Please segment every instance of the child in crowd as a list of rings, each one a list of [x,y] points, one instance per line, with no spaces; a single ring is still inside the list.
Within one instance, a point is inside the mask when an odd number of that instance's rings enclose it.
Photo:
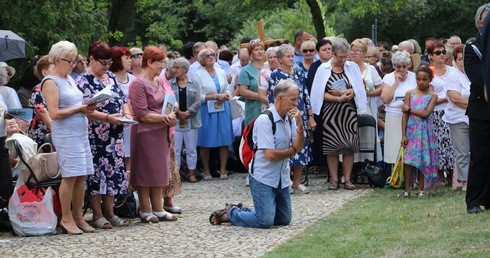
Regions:
[[[402,107],[403,114],[402,123],[402,137],[401,144],[405,147],[404,154],[404,169],[405,187],[404,192],[399,195],[399,197],[410,197],[410,185],[414,181],[411,178],[412,167],[418,170],[418,197],[423,197],[425,189],[437,184],[438,159],[437,152],[437,139],[435,134],[433,133],[432,112],[436,104],[437,96],[430,88],[430,83],[433,77],[432,69],[424,66],[417,69],[416,74],[417,88],[409,91],[405,94],[404,103]]]

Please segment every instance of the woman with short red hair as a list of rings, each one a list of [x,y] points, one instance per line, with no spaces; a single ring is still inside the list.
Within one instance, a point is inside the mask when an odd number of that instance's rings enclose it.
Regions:
[[[113,72],[126,98],[128,97],[129,86],[135,76],[129,73],[131,69],[132,60],[131,59],[131,53],[127,47],[116,46],[111,48],[112,55],[111,57],[113,62],[109,69],[112,73]],[[127,172],[130,168],[130,131],[131,125],[126,125],[123,130],[124,146],[124,160]],[[130,105],[128,102],[129,112],[124,116],[132,117],[132,114]]]
[[[160,75],[165,65],[165,55],[162,50],[155,46],[147,46],[144,51],[142,62],[143,72],[131,82],[129,89],[129,97],[133,110],[135,119],[139,121],[139,124],[133,125],[131,129],[131,149],[132,157],[130,179],[130,183],[137,190],[140,203],[140,220],[145,223],[163,221],[173,221],[178,219],[172,215],[164,211],[162,197],[162,187],[169,185],[170,173],[170,144],[169,131],[176,123],[176,114],[172,112],[166,115],[162,115],[162,108],[166,94],[173,94],[172,90],[165,87]]]

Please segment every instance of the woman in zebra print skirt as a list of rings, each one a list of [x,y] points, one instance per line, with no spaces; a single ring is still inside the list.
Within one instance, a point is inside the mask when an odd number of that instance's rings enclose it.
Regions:
[[[345,180],[344,189],[353,190],[357,187],[350,180],[353,164],[354,153],[359,150],[359,139],[357,121],[357,111],[364,113],[367,109],[367,104],[366,94],[361,73],[357,64],[353,62],[347,61],[349,50],[349,43],[344,39],[339,38],[332,41],[332,50],[334,54],[330,61],[320,66],[315,76],[310,97],[314,114],[320,114],[322,121],[322,144],[323,154],[327,156],[327,164],[329,169],[330,179],[329,190],[337,190],[339,186],[338,169],[339,155],[343,155],[343,172]]]

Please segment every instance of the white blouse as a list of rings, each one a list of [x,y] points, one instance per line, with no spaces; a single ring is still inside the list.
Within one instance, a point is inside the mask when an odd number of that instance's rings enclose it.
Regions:
[[[470,82],[465,73],[462,72],[455,68],[452,68],[447,74],[446,82],[444,90],[444,94],[451,90],[459,92],[462,97],[468,98],[470,94]],[[467,115],[465,113],[466,109],[460,107],[453,103],[448,96],[448,103],[446,107],[445,112],[443,119],[446,123],[451,124],[459,123],[463,122],[469,125],[469,120]]]
[[[402,110],[401,108],[403,104],[403,100],[407,91],[411,90],[416,88],[417,84],[416,83],[416,77],[414,72],[408,71],[407,79],[404,81],[399,83],[396,90],[395,90],[393,98],[389,104],[385,104],[385,112],[393,114],[402,115]],[[383,81],[388,87],[392,87],[395,82],[395,71],[384,76]]]

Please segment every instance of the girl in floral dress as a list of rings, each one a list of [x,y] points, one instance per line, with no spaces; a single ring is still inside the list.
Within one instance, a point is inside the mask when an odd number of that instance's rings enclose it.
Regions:
[[[418,197],[423,197],[425,189],[437,184],[438,159],[437,150],[437,136],[433,133],[434,127],[431,117],[437,100],[437,95],[429,89],[431,81],[433,77],[432,71],[427,67],[421,67],[416,72],[417,88],[409,91],[405,94],[404,103],[402,107],[403,114],[402,123],[402,137],[401,144],[405,147],[404,154],[404,169],[405,187],[404,191],[399,197],[410,197],[410,187],[413,180],[411,177],[412,167],[418,170]]]

